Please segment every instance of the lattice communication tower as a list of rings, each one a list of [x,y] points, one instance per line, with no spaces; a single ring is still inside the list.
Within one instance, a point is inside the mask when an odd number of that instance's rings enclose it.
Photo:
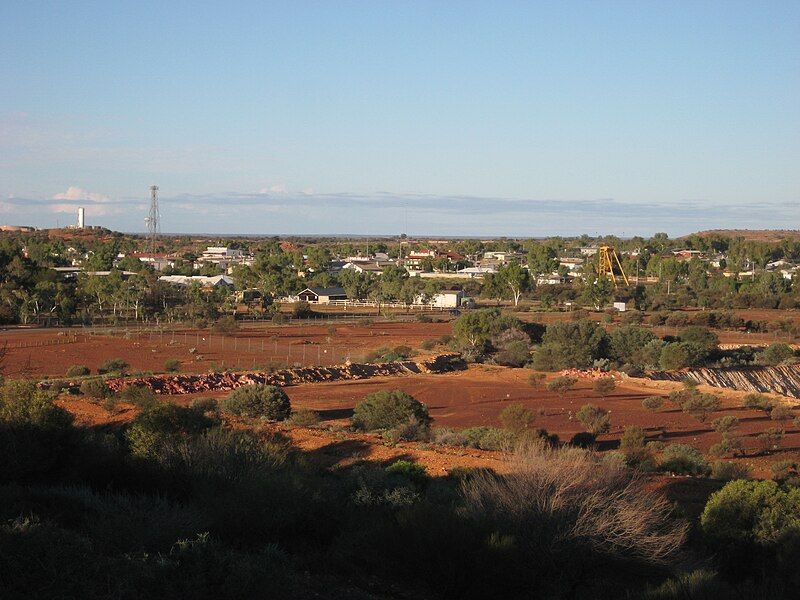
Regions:
[[[158,237],[161,231],[160,224],[160,217],[158,203],[158,186],[154,185],[150,187],[150,198],[151,198],[149,215],[145,220],[147,226],[148,232],[147,236],[148,240],[148,250],[151,254],[156,252],[157,242]]]

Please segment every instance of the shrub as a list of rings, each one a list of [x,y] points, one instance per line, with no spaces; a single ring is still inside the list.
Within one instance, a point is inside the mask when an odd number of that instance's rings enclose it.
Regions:
[[[276,312],[271,319],[274,324],[279,325],[284,324],[288,322],[288,317],[284,314],[280,312]]]
[[[521,367],[525,365],[530,361],[531,357],[529,343],[522,341],[513,341],[504,346],[505,347],[495,354],[494,359],[497,364],[513,367]]]
[[[727,431],[722,434],[721,441],[711,446],[709,450],[709,453],[716,456],[720,456],[728,454],[733,454],[735,455],[744,453],[744,445],[741,437],[731,431]]]
[[[707,541],[720,558],[724,571],[740,577],[750,574],[768,572],[774,577],[776,572],[796,576],[796,563],[800,555],[800,489],[795,488],[783,489],[773,480],[758,481],[736,480],[728,483],[720,490],[711,495],[700,518],[701,529]]]
[[[708,475],[710,472],[710,466],[706,460],[698,450],[692,446],[684,444],[671,444],[664,447],[662,454],[662,459],[660,465],[661,470],[677,474],[696,475]]]
[[[703,393],[704,394],[692,394],[690,398],[683,403],[682,410],[695,418],[702,423],[706,421],[709,415],[720,408],[721,404],[720,398],[715,395]]]
[[[504,428],[516,433],[519,433],[529,428],[534,420],[533,412],[519,403],[510,405],[503,409],[500,415],[500,421]]]
[[[292,412],[291,419],[291,423],[298,426],[311,427],[318,425],[321,420],[319,412],[309,409],[300,409]]]
[[[784,430],[780,428],[769,428],[755,436],[762,448],[763,452],[768,453],[771,451],[778,450],[784,436]]]
[[[66,374],[67,377],[80,377],[84,376],[89,375],[91,371],[87,366],[83,365],[72,365],[67,369]]]
[[[453,446],[467,446],[467,441],[462,433],[452,428],[444,427],[431,429],[430,436],[432,442],[438,444]]]
[[[620,449],[624,451],[631,451],[638,450],[645,447],[646,435],[644,429],[639,426],[627,426],[624,430],[620,443]]]
[[[776,366],[792,357],[795,354],[789,345],[784,343],[773,343],[757,355],[757,360],[760,364]]]
[[[513,532],[517,544],[526,548],[531,558],[561,553],[575,560],[589,550],[609,557],[637,559],[654,564],[664,564],[677,553],[685,538],[687,526],[671,519],[671,504],[661,495],[648,491],[644,482],[627,471],[605,465],[596,461],[591,454],[570,448],[558,449],[542,444],[529,444],[519,448],[512,458],[512,474],[506,476],[478,473],[461,483],[465,506],[465,516],[486,524],[488,531]]]
[[[645,398],[642,402],[642,406],[646,409],[654,412],[658,410],[662,407],[664,402],[662,396],[652,396]]]
[[[130,365],[124,360],[120,358],[106,360],[98,369],[98,374],[105,374],[112,373],[120,375],[124,375]]]
[[[157,455],[163,443],[171,436],[179,434],[198,434],[208,429],[213,425],[213,421],[209,419],[198,409],[181,407],[173,404],[161,404],[142,411],[133,421],[125,434],[131,453],[136,456],[149,457]]]
[[[288,397],[281,387],[259,384],[245,386],[234,389],[220,404],[222,411],[235,415],[250,418],[261,418],[273,421],[283,421],[291,416],[291,405]]]
[[[429,340],[424,340],[420,345],[420,347],[424,350],[430,350],[434,348],[437,344],[437,340],[427,339]]]
[[[757,393],[751,393],[744,396],[743,401],[743,407],[754,410],[759,410],[768,413],[772,410],[774,403],[772,399],[765,395]]]
[[[461,433],[465,440],[468,446],[480,449],[494,451],[508,451],[514,446],[516,439],[512,432],[497,428],[485,426],[481,426],[464,429]]]
[[[235,333],[239,327],[235,318],[230,315],[225,315],[216,320],[212,327],[212,331],[224,335],[229,335]]]
[[[88,397],[96,399],[102,399],[109,395],[110,391],[105,383],[102,379],[89,379],[82,382],[80,386],[80,390],[82,394]]]
[[[739,419],[732,415],[726,415],[713,420],[712,424],[715,430],[720,433],[725,433],[737,428],[739,424]]]
[[[673,342],[665,345],[661,350],[659,361],[660,367],[665,370],[675,370],[684,368],[691,365],[691,356],[685,344],[677,342]]]
[[[609,394],[614,391],[616,387],[616,383],[613,377],[606,377],[595,380],[593,384],[593,391],[598,394],[604,399]]]
[[[781,422],[790,420],[792,417],[792,411],[787,407],[782,405],[774,406],[770,412],[770,416],[771,420]]]
[[[119,393],[120,400],[132,404],[141,409],[148,409],[154,407],[157,403],[155,393],[148,386],[132,384],[125,387]]]
[[[212,398],[201,397],[193,399],[190,405],[193,408],[203,413],[214,412],[216,413],[218,410],[218,403],[216,399]]]
[[[588,432],[579,432],[574,434],[570,441],[570,445],[579,448],[591,448],[595,446],[597,436],[595,434]]]
[[[165,361],[164,367],[165,371],[170,373],[179,372],[181,364],[179,359],[172,358],[174,359],[169,359]]]
[[[430,431],[427,423],[422,423],[414,417],[410,417],[407,421],[399,424],[383,432],[383,438],[390,442],[395,443],[401,441],[427,441],[430,437]]]
[[[387,475],[400,477],[418,485],[423,485],[427,483],[429,479],[426,469],[423,465],[405,460],[398,460],[384,469]]]
[[[798,471],[798,461],[791,459],[785,459],[772,464],[770,468],[774,479],[779,482],[784,482],[797,479],[800,474]]]
[[[563,398],[568,391],[572,389],[578,380],[574,377],[564,376],[558,376],[547,384],[547,388],[549,391],[557,393]]]
[[[63,461],[71,446],[74,430],[72,426],[73,417],[69,412],[57,406],[53,402],[55,395],[48,391],[38,389],[33,382],[21,381],[6,381],[0,389],[0,481],[7,481],[47,473],[56,467]]]
[[[607,411],[592,404],[587,404],[582,406],[575,416],[587,431],[595,436],[609,431],[611,422]]]
[[[400,390],[382,390],[369,395],[356,405],[352,419],[353,424],[356,428],[368,431],[380,429],[390,429],[398,425],[406,423],[411,418],[424,425],[428,425],[430,421],[427,407],[411,396]]]
[[[612,357],[621,363],[645,364],[642,359],[641,352],[650,343],[656,339],[655,335],[649,330],[637,325],[626,325],[613,330],[609,335],[609,339],[610,353]]]
[[[730,481],[740,479],[747,479],[749,476],[749,469],[744,465],[728,461],[714,461],[711,465],[711,478],[724,481]]]
[[[679,337],[682,342],[695,344],[705,350],[709,351],[715,349],[719,343],[719,338],[713,331],[701,326],[690,326],[680,331]]]
[[[530,386],[537,389],[542,387],[544,383],[546,376],[544,373],[531,373],[528,379],[528,382]]]
[[[309,303],[304,301],[293,303],[292,308],[292,317],[297,318],[307,318],[311,317],[314,313]]]

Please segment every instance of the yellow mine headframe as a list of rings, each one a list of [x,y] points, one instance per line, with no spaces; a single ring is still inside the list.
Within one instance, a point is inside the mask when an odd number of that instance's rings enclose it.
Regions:
[[[628,279],[623,269],[617,254],[613,247],[607,246],[600,246],[598,250],[598,259],[597,272],[599,278],[609,278],[613,283],[616,288],[617,284],[617,277],[621,277],[625,284],[629,285]]]

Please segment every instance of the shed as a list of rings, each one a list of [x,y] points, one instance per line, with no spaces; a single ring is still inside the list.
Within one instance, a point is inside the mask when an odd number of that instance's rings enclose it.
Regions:
[[[309,287],[298,293],[298,298],[303,301],[320,304],[328,304],[332,301],[337,300],[347,300],[347,295],[342,287],[331,287],[327,288],[317,287]]]

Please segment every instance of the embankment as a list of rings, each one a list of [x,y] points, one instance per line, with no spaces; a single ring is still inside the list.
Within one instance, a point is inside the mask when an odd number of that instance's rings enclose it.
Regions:
[[[192,375],[162,375],[132,378],[113,378],[105,381],[111,390],[118,391],[127,385],[141,385],[151,388],[156,394],[173,395],[197,393],[208,391],[225,391],[250,384],[263,384],[284,386],[330,381],[366,379],[374,377],[421,373],[442,373],[466,369],[466,364],[459,354],[445,354],[421,361],[406,361],[370,364],[348,364],[329,367],[309,367],[279,370],[272,372],[216,372]]]
[[[800,365],[776,366],[759,366],[732,368],[709,368],[691,369],[676,371],[662,371],[649,373],[648,378],[655,380],[680,381],[684,379],[688,379],[711,386],[732,389],[749,392],[776,393],[795,398],[800,398]]]

